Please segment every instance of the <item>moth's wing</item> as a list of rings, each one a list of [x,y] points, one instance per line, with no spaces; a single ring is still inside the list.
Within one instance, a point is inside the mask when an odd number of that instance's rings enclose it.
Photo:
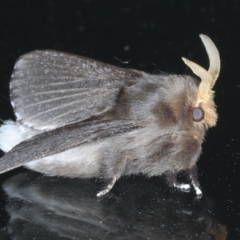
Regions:
[[[112,108],[118,95],[121,86],[128,84],[140,77],[143,73],[139,71],[124,69],[113,66],[93,60],[70,54],[60,52],[50,51],[34,51],[20,57],[15,66],[10,85],[10,89],[11,99],[15,114],[18,122],[32,127],[37,130],[48,130],[60,127],[69,124],[85,120],[93,116],[99,115]]]
[[[144,127],[145,123],[132,120],[97,120],[93,121],[78,122],[41,133],[27,140],[20,143],[7,153],[0,159],[0,173],[2,173],[23,165],[31,161],[39,159],[62,152],[86,143],[101,141],[102,139],[111,137],[129,132],[141,127]]]

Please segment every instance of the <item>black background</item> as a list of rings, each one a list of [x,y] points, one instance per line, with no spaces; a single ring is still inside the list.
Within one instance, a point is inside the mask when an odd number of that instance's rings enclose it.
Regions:
[[[240,4],[239,0],[217,1],[197,1],[185,0],[181,1],[173,0],[166,1],[156,0],[141,1],[123,0],[116,1],[82,0],[57,1],[44,0],[40,1],[26,0],[3,0],[0,7],[0,118],[4,120],[14,117],[9,98],[9,81],[14,64],[18,57],[27,52],[38,49],[50,49],[59,50],[89,57],[123,67],[139,69],[151,73],[160,71],[179,74],[193,74],[182,62],[181,57],[184,56],[207,68],[208,62],[206,53],[198,35],[202,33],[210,36],[218,48],[221,56],[221,73],[214,89],[217,93],[215,98],[218,108],[219,118],[217,126],[209,131],[203,146],[203,153],[198,164],[201,185],[204,193],[213,199],[216,210],[216,218],[222,223],[226,225],[229,233],[229,239],[240,239],[240,192],[239,188],[240,176],[239,116],[240,100],[240,33]],[[3,208],[0,220],[3,227],[7,219]],[[1,176],[0,181],[4,180],[12,173],[8,173]],[[129,64],[123,64],[126,60]]]

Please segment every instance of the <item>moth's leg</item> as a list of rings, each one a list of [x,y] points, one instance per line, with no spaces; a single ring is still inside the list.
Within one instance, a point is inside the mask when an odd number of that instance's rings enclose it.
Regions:
[[[111,179],[106,187],[101,191],[97,193],[97,197],[99,198],[103,196],[109,192],[113,187],[117,179],[116,177],[115,177]]]
[[[190,179],[194,189],[197,195],[200,196],[202,195],[202,192],[200,188],[200,184],[198,180],[197,167],[196,163],[189,171],[189,177]]]
[[[177,181],[177,173],[176,173],[170,172],[172,173],[169,173],[166,175],[168,183],[170,186],[175,187],[183,191],[189,191],[191,187],[190,184],[180,183]]]

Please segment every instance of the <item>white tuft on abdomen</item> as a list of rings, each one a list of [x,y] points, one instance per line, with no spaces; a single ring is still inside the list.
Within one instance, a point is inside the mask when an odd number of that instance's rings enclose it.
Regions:
[[[10,120],[9,121],[5,121],[3,125],[0,128],[0,149],[5,152],[7,152],[9,151],[18,144],[24,140],[24,139],[20,130],[16,123]]]

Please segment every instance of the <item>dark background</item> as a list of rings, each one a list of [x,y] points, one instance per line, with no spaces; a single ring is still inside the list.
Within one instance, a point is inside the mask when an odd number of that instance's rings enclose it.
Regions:
[[[214,214],[219,221],[227,226],[229,239],[240,239],[240,150],[239,137],[240,79],[240,4],[239,0],[217,1],[197,1],[185,0],[181,1],[173,0],[166,1],[156,0],[141,1],[123,0],[116,1],[82,0],[57,1],[44,0],[40,1],[26,0],[3,0],[0,6],[0,116],[2,121],[14,117],[9,98],[9,81],[14,64],[18,57],[27,52],[38,49],[50,49],[59,50],[89,57],[123,67],[139,69],[151,73],[160,71],[179,74],[193,74],[182,62],[181,57],[184,56],[208,68],[208,58],[198,35],[202,33],[208,35],[215,43],[219,50],[221,58],[221,73],[214,89],[216,93],[215,101],[218,107],[219,118],[217,126],[209,131],[203,146],[203,153],[198,164],[199,168],[199,176],[204,195],[211,196],[216,210]],[[2,201],[1,226],[5,226],[7,219],[4,210],[4,201]],[[0,177],[1,182],[8,178],[12,173],[7,173]],[[128,64],[122,63],[129,60]]]

